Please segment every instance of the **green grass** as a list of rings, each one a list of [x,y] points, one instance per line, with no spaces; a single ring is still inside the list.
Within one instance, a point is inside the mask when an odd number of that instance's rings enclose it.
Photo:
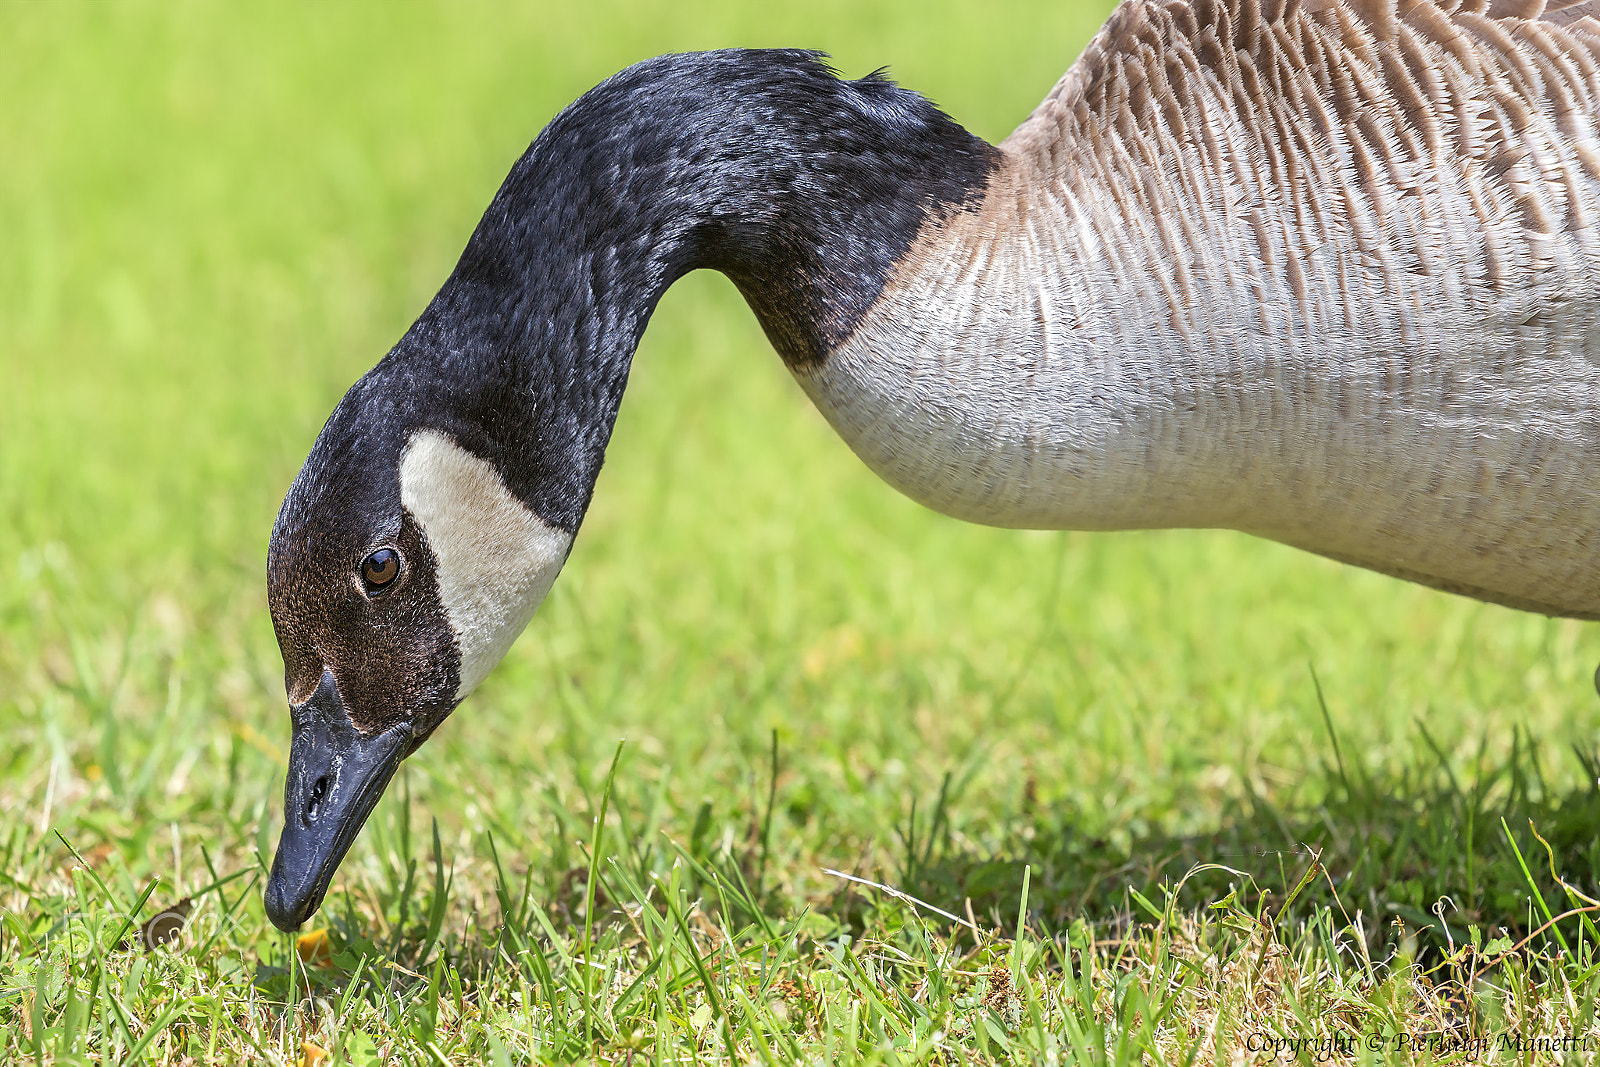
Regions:
[[[926,512],[876,482],[808,407],[725,280],[694,275],[669,293],[647,335],[592,513],[555,594],[503,665],[398,777],[336,880],[318,923],[330,931],[330,966],[308,966],[262,916],[259,881],[277,837],[289,725],[263,591],[263,553],[277,504],[332,404],[432,296],[509,163],[557,108],[621,65],[659,52],[726,45],[815,45],[857,76],[882,64],[992,140],[1025,116],[1094,31],[1104,4],[1014,4],[1001,25],[984,5],[834,5],[769,17],[750,5],[619,4],[583,10],[514,6],[8,5],[0,8],[0,730],[0,1062],[300,1062],[308,1040],[359,1063],[587,1060],[790,1062],[1211,1061],[1272,1057],[1266,1039],[1338,1039],[1334,1060],[1422,1059],[1403,1044],[1431,1033],[1484,1036],[1491,1058],[1518,1059],[1504,1042],[1595,1035],[1597,932],[1585,914],[1539,929],[1600,883],[1600,708],[1590,680],[1600,646],[1594,627],[1469,603],[1228,533],[1052,534],[974,529]],[[143,951],[135,925],[193,894],[189,923],[170,946]],[[929,906],[824,873],[826,867],[884,884]]]

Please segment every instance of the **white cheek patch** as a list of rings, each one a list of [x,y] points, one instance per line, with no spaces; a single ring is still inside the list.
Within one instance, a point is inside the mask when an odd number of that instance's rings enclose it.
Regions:
[[[438,591],[462,655],[457,700],[466,696],[496,665],[533,616],[557,576],[572,542],[572,534],[543,522],[508,490],[493,466],[441,433],[427,429],[413,434],[400,461],[401,502],[422,529],[435,558]]]

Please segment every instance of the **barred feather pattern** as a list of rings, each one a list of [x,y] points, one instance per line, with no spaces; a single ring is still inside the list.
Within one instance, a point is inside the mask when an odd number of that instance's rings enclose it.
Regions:
[[[1042,528],[1224,527],[1238,529],[1447,590],[1545,613],[1600,618],[1600,129],[1600,2],[1561,5],[1533,0],[1126,0],[1041,106],[1001,146],[1004,161],[978,205],[925,229],[855,332],[815,367],[796,370],[802,385],[863,460],[907,494],[942,512],[993,525]]]

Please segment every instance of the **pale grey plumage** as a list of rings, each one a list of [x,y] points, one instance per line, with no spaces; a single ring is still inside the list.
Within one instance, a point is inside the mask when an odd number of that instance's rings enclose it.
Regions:
[[[866,463],[910,495],[952,515],[994,525],[1090,529],[1187,526],[1236,528],[1445,589],[1555,615],[1600,616],[1600,167],[1600,3],[1416,3],[1127,0],[1035,113],[1001,146],[1005,160],[979,208],[923,234],[857,332],[817,367],[796,371],[815,402]]]

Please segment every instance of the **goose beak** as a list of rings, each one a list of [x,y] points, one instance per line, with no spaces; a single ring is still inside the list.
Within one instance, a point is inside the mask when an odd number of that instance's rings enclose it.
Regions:
[[[335,871],[402,760],[414,746],[411,725],[405,722],[373,735],[363,735],[352,723],[331,670],[324,670],[314,694],[302,704],[292,707],[293,733],[285,791],[285,824],[263,897],[267,916],[277,929],[294,931],[318,909]]]

